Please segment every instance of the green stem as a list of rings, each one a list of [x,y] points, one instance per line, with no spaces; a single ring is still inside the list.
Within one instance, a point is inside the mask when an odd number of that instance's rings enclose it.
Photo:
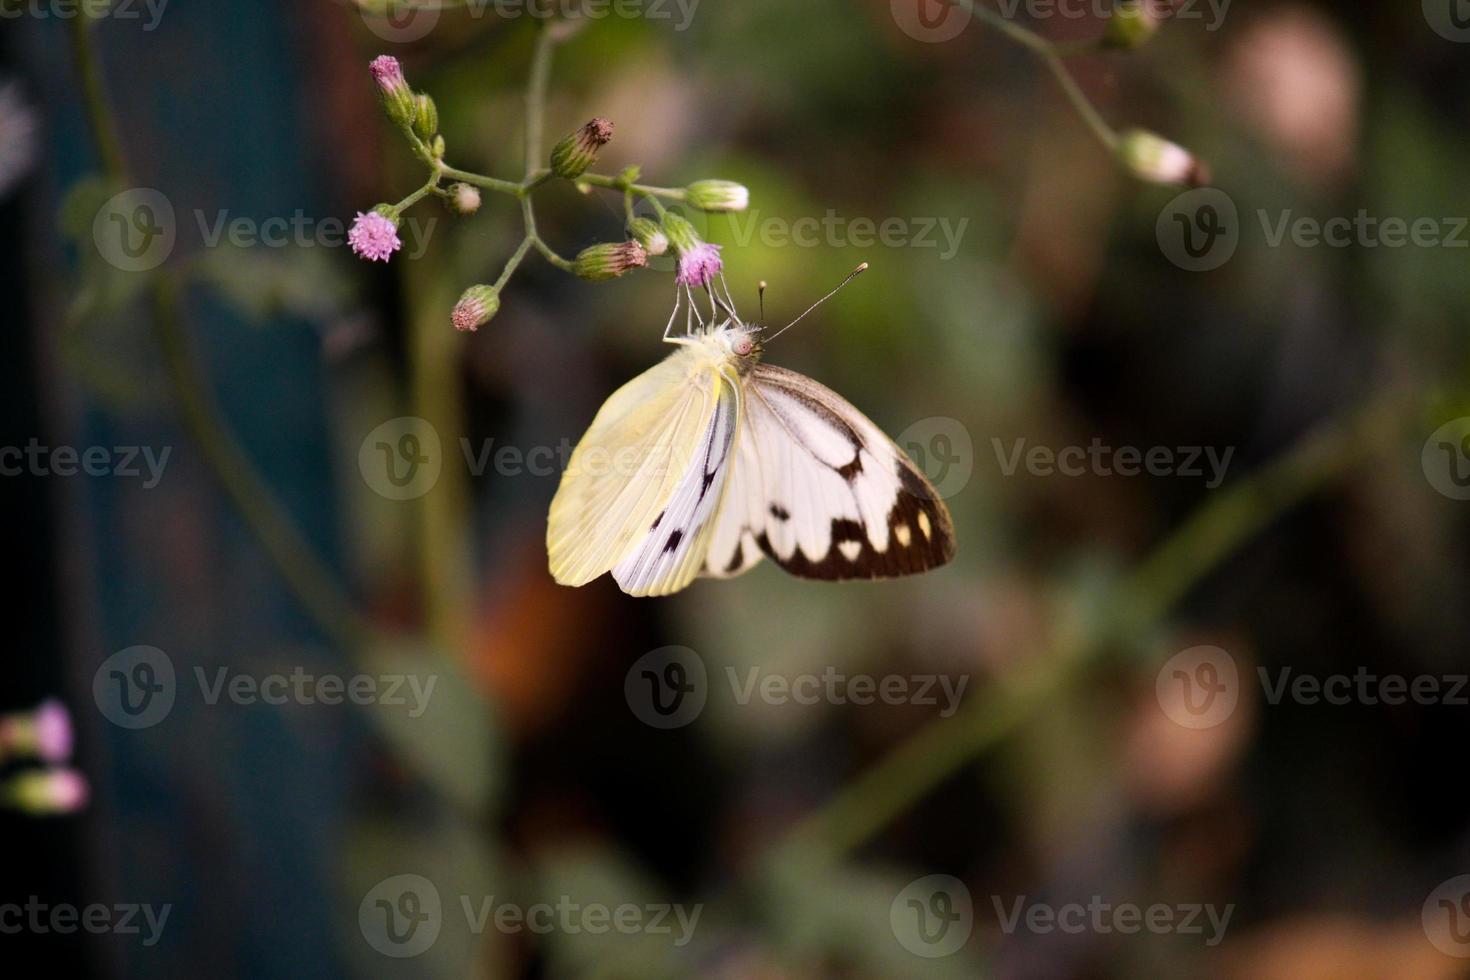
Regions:
[[[1066,623],[1051,655],[996,683],[984,696],[950,718],[934,722],[904,742],[792,830],[765,858],[771,865],[794,859],[835,861],[868,840],[923,795],[1029,720],[1116,640],[1145,634],[1210,571],[1278,516],[1362,459],[1370,446],[1385,444],[1393,435],[1404,410],[1404,398],[1396,392],[1373,399],[1364,409],[1308,437],[1275,463],[1223,490],[1182,524],[1122,582],[1109,616],[1089,635],[1076,623]]]
[[[356,609],[326,563],[305,540],[229,430],[212,401],[192,354],[182,318],[179,285],[167,270],[158,271],[151,285],[152,327],[181,418],[204,459],[251,532],[282,575],[287,586],[322,631],[347,650],[363,645],[373,628]],[[90,128],[106,177],[124,186],[131,184],[121,145],[102,82],[101,68],[85,18],[71,20],[71,38]]]
[[[593,186],[623,191],[630,190],[649,198],[660,197],[681,201],[686,200],[687,192],[685,188],[670,188],[627,182],[616,176],[593,173],[584,173],[578,180]]]
[[[975,0],[956,0],[983,22],[1029,50],[1041,60],[1056,79],[1068,101],[1098,139],[1110,151],[1115,151],[1120,138],[1103,118],[1064,65],[1063,58],[1086,51],[1091,45],[1056,45],[1030,30],[1020,26],[1002,15],[978,4]]]
[[[525,145],[524,149],[525,169],[528,179],[542,162],[543,130],[544,109],[551,67],[552,55],[555,45],[554,32],[544,27],[539,28],[532,59],[525,103]]]
[[[485,189],[518,197],[523,191],[523,184],[516,182],[492,177],[443,165],[440,169],[442,176],[472,184]]]
[[[537,240],[533,235],[527,234],[507,262],[504,268],[494,284],[494,288],[498,291],[504,287]]]

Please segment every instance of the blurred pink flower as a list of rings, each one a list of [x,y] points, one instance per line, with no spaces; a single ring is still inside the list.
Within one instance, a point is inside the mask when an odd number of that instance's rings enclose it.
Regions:
[[[35,115],[14,84],[0,85],[0,198],[7,194],[34,165],[37,147],[37,124]]]
[[[77,770],[60,768],[22,772],[17,775],[4,787],[4,798],[15,808],[33,815],[50,815],[76,812],[86,805],[90,797],[90,789],[84,777]]]
[[[393,252],[402,248],[395,223],[384,215],[374,211],[366,213],[358,213],[348,236],[349,243],[354,253],[360,257],[372,261],[389,261]]]
[[[34,712],[14,714],[0,719],[0,754],[35,757],[49,763],[60,763],[69,759],[73,751],[74,735],[69,712],[62,703],[54,699],[46,699]]]

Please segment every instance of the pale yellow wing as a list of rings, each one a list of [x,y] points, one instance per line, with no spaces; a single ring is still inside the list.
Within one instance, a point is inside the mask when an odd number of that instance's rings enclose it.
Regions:
[[[605,402],[573,453],[550,508],[547,539],[550,574],[559,584],[581,586],[610,570],[642,542],[666,507],[698,452],[719,400],[716,372],[689,348],[682,348],[623,386]]]

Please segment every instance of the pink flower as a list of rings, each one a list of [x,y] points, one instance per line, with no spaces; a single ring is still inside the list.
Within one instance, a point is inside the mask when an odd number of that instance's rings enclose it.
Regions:
[[[693,247],[680,253],[678,263],[677,284],[703,287],[722,271],[722,261],[719,255],[720,246],[705,242],[700,242]]]
[[[392,56],[382,55],[373,60],[370,64],[370,70],[374,78],[385,94],[396,92],[407,87],[406,80],[398,60]]]
[[[84,777],[77,771],[70,769],[48,769],[23,772],[13,778],[5,789],[5,796],[15,808],[34,815],[64,814],[74,812],[84,807],[90,796],[90,789]]]
[[[73,730],[68,710],[56,699],[46,699],[34,712],[9,715],[0,719],[0,754],[34,757],[48,763],[62,763],[71,757],[74,741]]]
[[[383,214],[374,211],[367,213],[357,213],[355,222],[348,235],[348,241],[354,253],[365,260],[388,262],[393,252],[402,248],[395,223]]]
[[[70,758],[73,749],[74,737],[69,711],[56,699],[48,699],[39,706],[34,719],[36,746],[38,757],[47,762],[60,763]]]

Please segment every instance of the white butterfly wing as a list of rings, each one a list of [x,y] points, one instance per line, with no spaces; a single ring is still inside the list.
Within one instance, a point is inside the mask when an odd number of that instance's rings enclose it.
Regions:
[[[763,553],[793,575],[829,580],[886,578],[922,572],[948,562],[954,555],[954,534],[949,512],[928,480],[881,430],[836,393],[801,374],[761,363],[746,377],[742,431],[730,486],[706,559],[705,574],[728,578],[750,568]]]
[[[697,576],[703,564],[715,525],[715,518],[724,495],[741,421],[741,387],[733,371],[715,374],[717,390],[714,410],[700,439],[698,449],[663,511],[656,517],[643,541],[613,568],[613,576],[624,591],[635,596],[664,595],[682,590]]]
[[[706,437],[720,401],[715,374],[688,349],[681,349],[620,388],[606,401],[573,452],[550,509],[547,534],[549,569],[558,584],[581,586],[609,571],[649,537],[652,525],[669,504]]]

